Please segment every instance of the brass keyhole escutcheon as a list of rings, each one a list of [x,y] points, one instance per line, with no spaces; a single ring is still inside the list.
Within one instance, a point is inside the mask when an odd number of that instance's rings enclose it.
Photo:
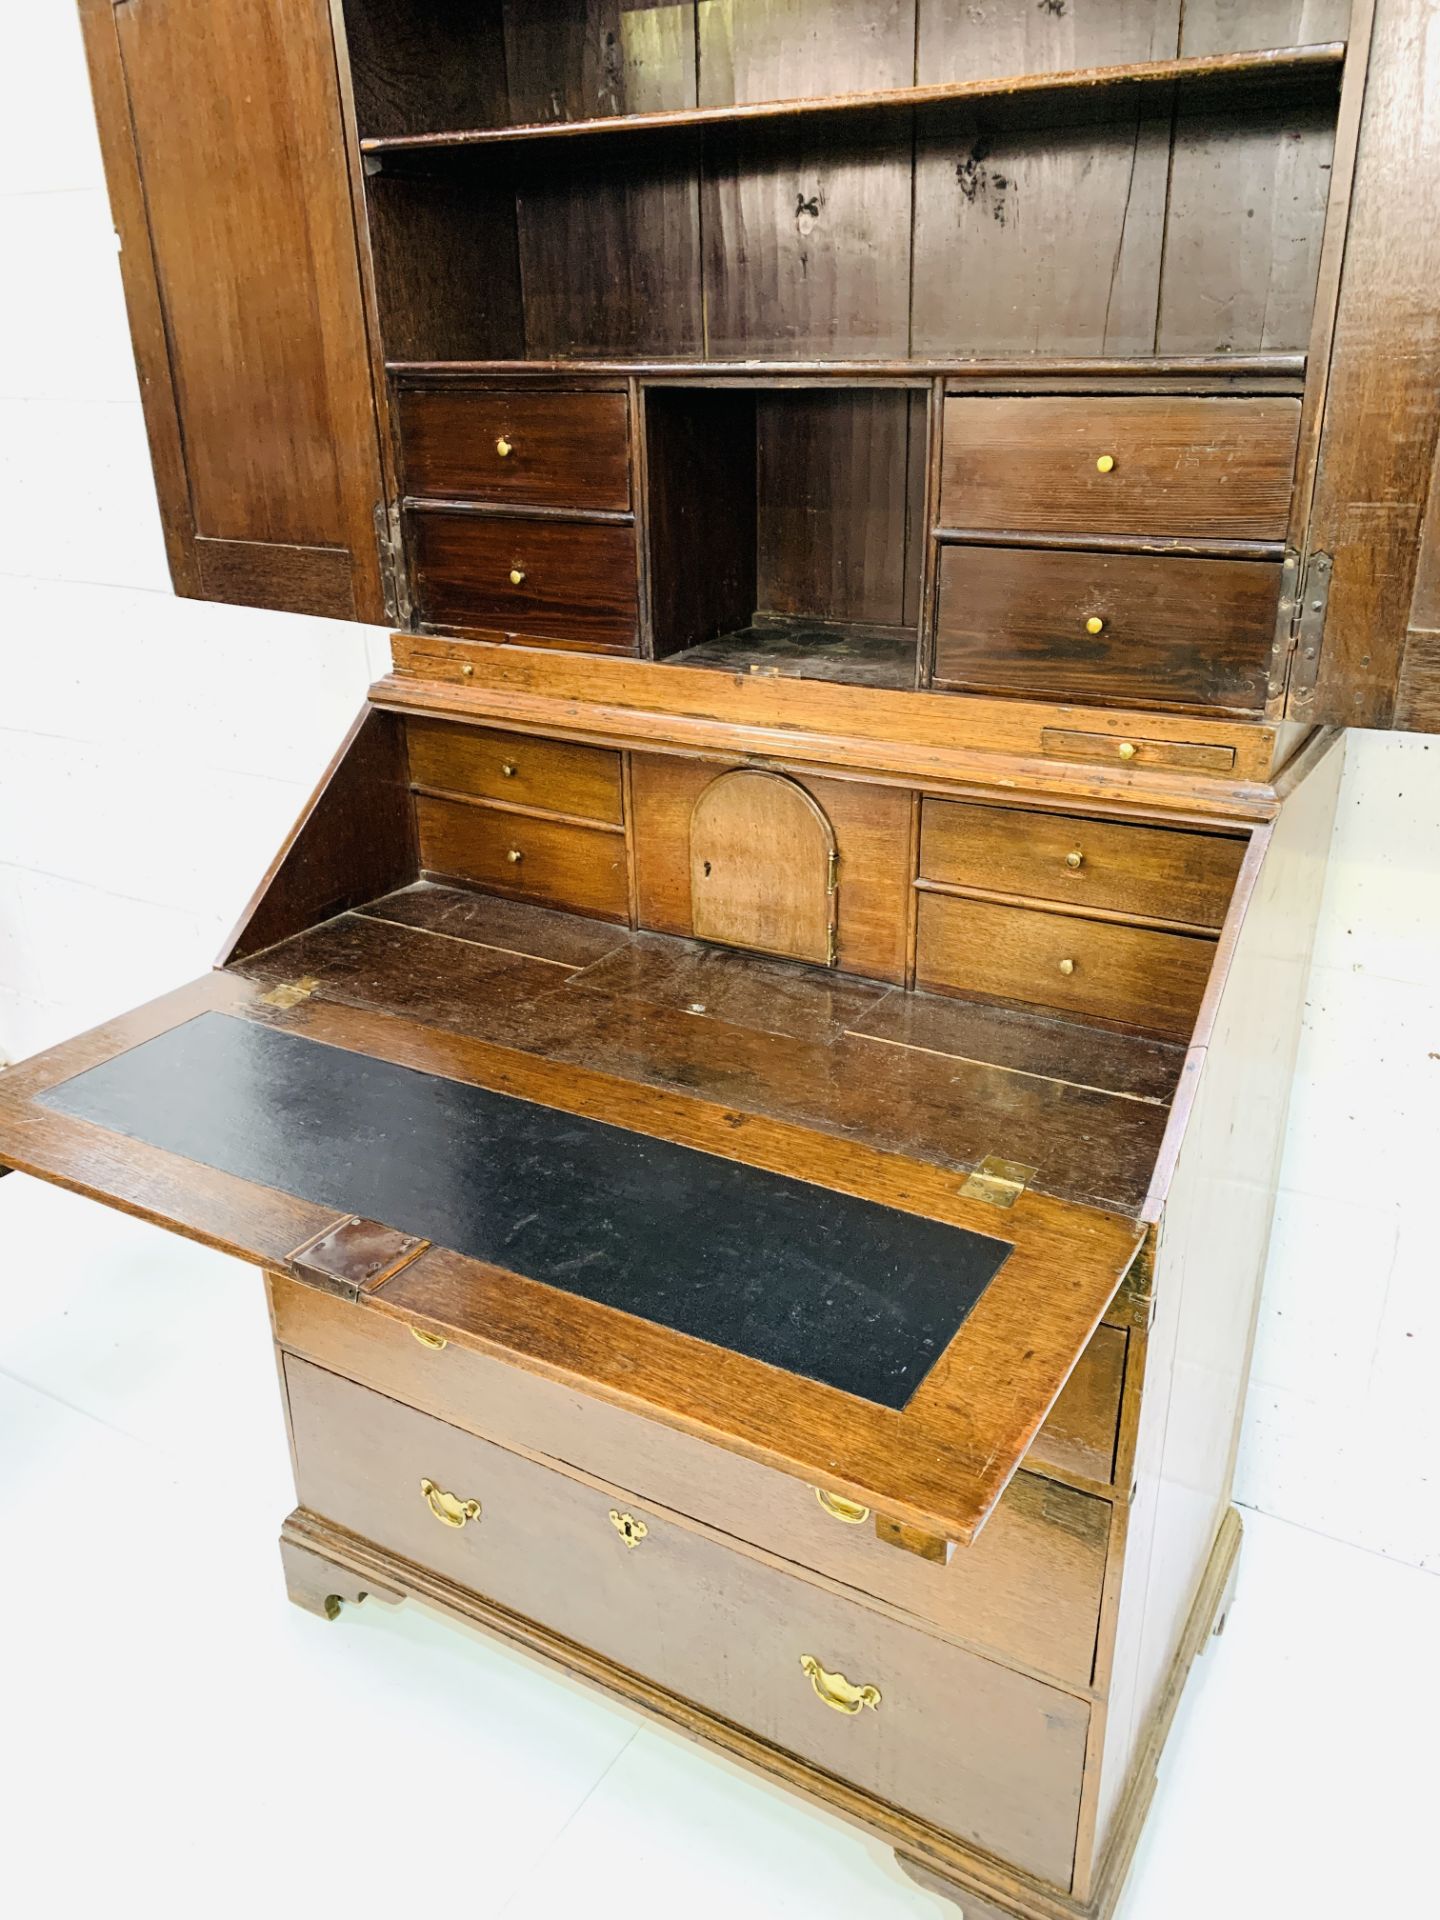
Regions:
[[[524,856],[522,850],[512,847],[507,852],[506,858],[508,863],[513,864],[518,864],[522,862]]]
[[[1077,849],[1072,851],[1065,856],[1065,866],[1072,871],[1077,871],[1082,867],[1084,857],[1083,852]]]
[[[509,573],[509,580],[512,585],[517,587],[524,583],[526,575],[523,569],[517,568],[512,568]]]
[[[878,1711],[883,1697],[874,1685],[855,1686],[841,1674],[827,1671],[813,1655],[805,1654],[800,1657],[801,1668],[810,1680],[815,1693],[822,1702],[836,1711],[853,1716],[865,1708]]]
[[[434,1334],[412,1325],[410,1331],[414,1339],[425,1348],[435,1351],[444,1350],[448,1345],[448,1341],[445,1337]]]
[[[509,457],[513,450],[512,442],[502,434],[496,441],[496,454],[503,459]]]
[[[1066,977],[1073,975],[1076,969],[1076,962],[1070,958],[1063,958],[1059,963],[1059,972]]]
[[[1107,474],[1114,470],[1116,464],[1114,456],[1107,453],[1099,456],[1096,461],[1096,470],[1102,474]]]
[[[847,1525],[862,1525],[870,1516],[870,1509],[817,1486],[814,1490],[818,1504],[833,1517]]]
[[[420,1480],[420,1489],[433,1516],[443,1524],[453,1528],[461,1528],[468,1522],[478,1520],[481,1514],[481,1503],[473,1499],[463,1500],[451,1493],[442,1489],[429,1478]]]
[[[1121,742],[1117,749],[1118,757],[1127,762],[1135,758],[1137,753],[1137,747],[1131,742]]]
[[[1102,617],[1093,614],[1085,620],[1085,631],[1092,636],[1100,634],[1104,629],[1105,623]]]
[[[649,1532],[646,1524],[627,1513],[622,1513],[615,1509],[610,1509],[608,1516],[610,1522],[620,1536],[628,1550],[636,1548]]]

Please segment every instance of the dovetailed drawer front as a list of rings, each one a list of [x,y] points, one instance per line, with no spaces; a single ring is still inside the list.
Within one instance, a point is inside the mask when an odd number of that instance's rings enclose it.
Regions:
[[[472,803],[419,797],[415,800],[422,870],[442,876],[461,879],[497,893],[615,921],[629,918],[624,835],[598,827],[592,828]]]
[[[424,510],[410,515],[419,608],[423,621],[579,650],[632,652],[636,649],[638,609],[635,534],[632,526],[581,524],[502,515]]]
[[[924,892],[919,899],[917,986],[1055,1008],[1081,1016],[1093,1016],[1188,1041],[1215,955],[1215,942],[1209,938],[1082,919],[1071,915]]]
[[[1282,540],[1286,532],[1299,423],[1299,399],[1268,397],[1036,397],[958,397],[945,405],[941,493],[941,524],[961,529],[1070,534]]]
[[[1191,706],[1238,713],[1258,713],[1265,706],[1279,601],[1281,568],[1265,561],[1043,551],[959,544],[941,549],[934,678],[941,686],[1108,704]]]
[[[1108,1503],[1029,1472],[1017,1475],[972,1547],[957,1549],[947,1566],[879,1540],[873,1518],[851,1525],[825,1509],[814,1488],[694,1437],[450,1342],[441,1350],[423,1345],[405,1322],[272,1275],[271,1301],[277,1339],[285,1348],[508,1447],[579,1466],[607,1482],[885,1601],[929,1625],[1070,1682],[1085,1685],[1091,1677],[1108,1535]],[[1126,1339],[1122,1329],[1099,1328],[1036,1441],[1031,1459],[1106,1484],[1115,1454]]]
[[[1011,809],[929,800],[923,803],[920,873],[927,880],[1210,928],[1222,924],[1246,844],[1241,839]]]
[[[402,389],[397,400],[406,495],[480,500],[495,503],[626,512],[631,504],[627,399],[623,392],[446,389]]]
[[[406,723],[410,777],[419,786],[615,824],[623,820],[621,758],[617,752],[524,735],[412,718]]]
[[[301,1502],[308,1509],[566,1638],[866,1790],[1056,1885],[1069,1885],[1088,1717],[1087,1703],[720,1544],[621,1494],[572,1478],[291,1357],[285,1364]]]

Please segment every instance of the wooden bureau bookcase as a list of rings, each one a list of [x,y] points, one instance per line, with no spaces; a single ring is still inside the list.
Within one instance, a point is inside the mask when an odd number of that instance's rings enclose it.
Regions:
[[[1239,1535],[1229,1484],[1345,725],[1440,727],[1440,335],[1431,89],[1440,84],[1440,21],[1423,0],[992,0],[333,0],[81,0],[170,561],[181,594],[391,624],[395,656],[209,978],[0,1076],[0,1159],[247,1259],[265,1271],[299,1494],[281,1541],[291,1597],[332,1618],[345,1600],[420,1598],[546,1655],[861,1823],[974,1920],[1108,1916],[1118,1899],[1186,1671],[1227,1608]]]

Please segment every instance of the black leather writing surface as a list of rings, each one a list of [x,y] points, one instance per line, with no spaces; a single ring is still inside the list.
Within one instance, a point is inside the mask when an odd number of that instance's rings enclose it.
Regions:
[[[401,1231],[893,1408],[903,1407],[1001,1267],[1011,1244],[610,1125],[368,1057],[229,1015],[206,1013],[48,1091],[42,1104],[213,1168]]]

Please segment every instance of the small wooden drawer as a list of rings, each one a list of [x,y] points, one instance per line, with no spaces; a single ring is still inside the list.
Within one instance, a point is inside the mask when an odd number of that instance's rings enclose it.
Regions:
[[[445,389],[401,389],[397,400],[403,464],[403,485],[406,495],[475,500],[516,505],[623,511],[631,506],[628,404],[623,392]]]
[[[940,883],[1049,900],[1216,930],[1223,921],[1245,847],[1242,839],[1020,810],[929,800],[923,804],[920,871],[923,878]]]
[[[945,527],[1037,533],[1282,540],[1286,532],[1299,422],[1299,400],[1273,397],[951,397],[945,405],[940,518]]]
[[[497,634],[502,637],[591,651],[634,652],[637,642],[638,599],[634,529],[628,525],[582,524],[471,512],[423,510],[410,514],[420,615],[427,623]]]
[[[1054,1008],[1083,1017],[1097,1017],[1173,1038],[1189,1039],[1211,969],[1216,945],[1210,938],[1087,920],[1068,914],[991,903],[937,893],[922,893],[919,903],[916,974],[920,987]]]
[[[1155,739],[1117,729],[1104,733],[1068,728],[1043,728],[1041,734],[1041,752],[1072,760],[1112,763],[1134,768],[1161,767],[1211,774],[1225,774],[1235,769],[1236,747],[1215,742],[1193,742]]]
[[[418,786],[551,811],[560,814],[617,824],[623,820],[621,756],[612,751],[490,729],[412,718],[407,723],[410,777]]]
[[[403,1321],[273,1275],[269,1281],[276,1338],[287,1349],[506,1446],[576,1465],[614,1485],[891,1604],[939,1630],[1084,1686],[1091,1676],[1108,1540],[1109,1503],[1029,1472],[1017,1474],[973,1546],[957,1549],[947,1566],[880,1540],[873,1518],[851,1525],[824,1507],[814,1488],[697,1438],[451,1342],[440,1351],[423,1345]],[[1114,1463],[1127,1342],[1124,1330],[1106,1325],[1094,1335],[1030,1453],[1032,1461],[1106,1484]]]
[[[941,549],[934,679],[940,686],[1107,704],[1193,706],[1239,713],[1257,713],[1265,708],[1279,602],[1281,568],[1270,562],[951,545]]]
[[[494,892],[605,919],[628,920],[628,889],[624,835],[598,827],[593,828],[473,803],[418,797],[415,803],[423,871],[464,880]]]
[[[826,1770],[1058,1886],[1070,1883],[1089,1712],[1088,1703],[693,1531],[629,1495],[575,1479],[291,1357],[285,1364],[301,1502],[306,1508]],[[858,1701],[848,1689],[874,1689]]]

